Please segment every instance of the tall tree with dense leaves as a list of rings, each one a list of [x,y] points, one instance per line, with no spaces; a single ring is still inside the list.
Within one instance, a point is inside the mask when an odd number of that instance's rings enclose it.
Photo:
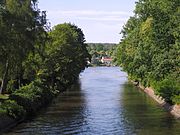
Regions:
[[[145,86],[150,86],[156,89],[156,92],[165,98],[165,100],[171,103],[180,103],[180,86],[179,84],[180,80],[179,76],[180,72],[180,56],[180,40],[180,36],[179,32],[180,28],[180,18],[178,17],[180,14],[180,4],[179,0],[171,0],[173,1],[165,0],[139,0],[136,4],[135,15],[129,19],[127,23],[122,30],[123,38],[118,49],[118,53],[117,55],[119,63],[128,73],[131,78],[142,83]]]
[[[11,79],[15,79],[18,81],[18,85],[20,86],[22,82],[21,82],[23,74],[23,67],[22,62],[26,59],[30,52],[34,52],[35,46],[39,37],[38,34],[45,32],[44,25],[45,27],[46,21],[46,16],[44,12],[41,13],[37,6],[37,0],[6,0],[3,4],[3,11],[1,11],[1,22],[0,27],[2,35],[2,39],[1,47],[2,51],[0,53],[1,57],[3,54],[3,60],[1,61],[2,81],[0,91],[1,94],[5,89],[6,91],[7,81]]]
[[[77,80],[81,71],[84,70],[87,65],[87,58],[89,58],[89,54],[86,48],[85,39],[84,40],[84,35],[81,29],[74,25],[67,23],[63,24],[60,24],[54,27],[52,31],[49,34],[50,41],[49,42],[46,49],[46,53],[48,57],[45,60],[43,72],[44,72],[44,77],[46,81],[45,85],[46,84],[50,84],[48,85],[52,87],[50,88],[53,89],[56,87],[65,86],[67,86]]]

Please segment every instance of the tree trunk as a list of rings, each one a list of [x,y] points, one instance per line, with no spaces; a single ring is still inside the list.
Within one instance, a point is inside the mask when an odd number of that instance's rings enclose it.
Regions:
[[[7,78],[9,66],[9,61],[7,60],[6,62],[5,71],[3,75],[2,81],[0,89],[0,94],[1,94],[6,90],[7,84]]]

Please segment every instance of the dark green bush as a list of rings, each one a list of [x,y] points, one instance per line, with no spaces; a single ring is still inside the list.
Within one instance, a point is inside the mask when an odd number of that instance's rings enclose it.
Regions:
[[[0,106],[0,116],[1,116],[7,113],[7,111],[1,107],[3,106],[1,104]]]
[[[36,112],[39,108],[40,107],[46,104],[47,103],[49,103],[53,96],[53,95],[50,90],[48,90],[45,88],[41,86],[40,82],[36,82],[38,81],[34,82],[33,82],[28,85],[22,87],[16,91],[12,94],[11,93],[10,99],[12,99],[16,101],[19,105],[23,106],[23,107],[27,112],[27,113],[31,114]]]
[[[5,91],[9,94],[10,94],[14,91],[16,90],[15,86],[17,82],[16,80],[9,80],[7,86],[7,91]]]
[[[8,100],[6,101],[2,104],[0,106],[1,110],[0,108],[1,112],[6,113],[13,118],[16,119],[23,118],[21,117],[25,116],[25,111],[22,106],[18,105],[16,101],[12,100]]]
[[[158,94],[164,98],[166,102],[173,103],[179,103],[180,101],[180,87],[178,83],[175,79],[165,78],[167,79],[165,79],[161,81],[156,84],[156,88],[154,89],[156,89]]]
[[[180,94],[178,95],[173,96],[172,101],[174,104],[178,104],[179,106],[180,102]]]

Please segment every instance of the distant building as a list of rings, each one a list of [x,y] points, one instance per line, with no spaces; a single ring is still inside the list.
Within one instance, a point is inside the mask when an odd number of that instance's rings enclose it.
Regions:
[[[112,60],[112,58],[102,57],[101,60],[102,63],[109,66],[112,65],[113,58]]]

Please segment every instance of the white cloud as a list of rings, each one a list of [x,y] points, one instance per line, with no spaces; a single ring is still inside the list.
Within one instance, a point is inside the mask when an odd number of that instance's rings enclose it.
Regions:
[[[87,42],[113,42],[118,43],[121,37],[119,34],[123,25],[125,24],[129,17],[130,16],[134,14],[132,13],[120,11],[106,11],[86,10],[67,10],[65,11],[48,11],[47,14],[49,19],[52,23],[52,27],[53,26],[59,23],[70,22],[75,24],[79,26],[78,27],[82,28],[86,37]]]
[[[82,20],[86,20],[103,21],[126,21],[128,17],[132,15],[132,13],[120,11],[104,11],[88,10],[71,10],[69,11],[50,11],[49,10],[48,15],[52,17],[67,18],[78,19]]]
[[[90,10],[68,10],[64,11],[50,11],[47,13],[52,14],[57,14],[55,15],[59,14],[70,15],[76,15],[74,16],[79,15],[127,15],[128,16],[132,14],[132,13],[121,11],[104,11]]]
[[[127,19],[125,18],[120,18],[112,16],[103,16],[101,17],[79,17],[76,19],[85,20],[98,21],[120,21],[121,22],[122,21],[123,22]]]

